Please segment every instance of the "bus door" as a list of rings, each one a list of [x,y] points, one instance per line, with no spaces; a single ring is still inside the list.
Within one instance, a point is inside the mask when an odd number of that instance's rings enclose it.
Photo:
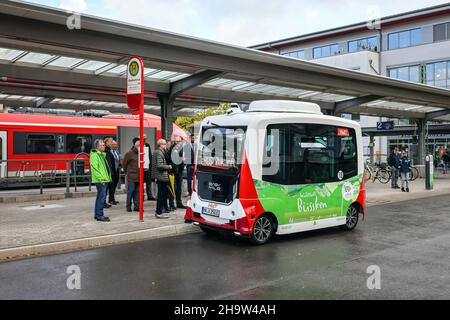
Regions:
[[[7,163],[2,161],[8,160],[7,159],[7,132],[5,131],[0,131],[0,178],[3,178],[7,177],[7,171],[6,173],[7,167]]]

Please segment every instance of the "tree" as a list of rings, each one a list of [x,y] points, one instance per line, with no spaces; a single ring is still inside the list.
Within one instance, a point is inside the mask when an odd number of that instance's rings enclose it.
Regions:
[[[175,120],[175,124],[181,128],[188,131],[192,131],[195,125],[195,123],[200,122],[207,117],[212,116],[225,114],[228,109],[230,108],[230,104],[226,103],[223,103],[216,107],[212,107],[207,109],[203,111],[200,111],[196,113],[191,117],[179,117]]]

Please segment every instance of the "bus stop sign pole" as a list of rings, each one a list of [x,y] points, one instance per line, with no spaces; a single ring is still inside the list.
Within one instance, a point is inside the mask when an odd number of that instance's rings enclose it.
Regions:
[[[139,198],[140,222],[144,222],[143,205],[143,197],[144,159],[144,145],[143,141],[144,131],[144,67],[143,60],[139,57],[132,57],[129,62],[127,68],[127,96],[126,94],[127,105],[131,112],[135,115],[139,114],[140,130],[139,170]]]

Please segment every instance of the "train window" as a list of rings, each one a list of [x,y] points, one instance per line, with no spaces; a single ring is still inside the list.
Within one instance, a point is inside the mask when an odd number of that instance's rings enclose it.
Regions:
[[[57,135],[57,139],[56,137],[57,143],[57,153],[65,153],[65,145],[64,140],[65,142],[65,136],[63,135]]]
[[[92,148],[92,136],[88,135],[87,135],[68,134],[66,140],[66,149],[67,153],[74,154],[82,153],[82,152],[86,153],[90,153],[90,152]]]
[[[26,142],[26,152],[32,154],[51,154],[55,153],[56,145],[55,137],[52,135],[44,135],[34,134],[32,135],[28,135]]]
[[[3,141],[1,137],[0,138],[0,160],[3,160]]]

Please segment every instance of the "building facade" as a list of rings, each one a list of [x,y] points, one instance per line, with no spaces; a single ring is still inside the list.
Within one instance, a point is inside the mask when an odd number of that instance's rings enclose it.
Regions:
[[[450,89],[450,3],[442,5],[382,18],[378,21],[364,22],[352,25],[254,46],[251,48],[291,57],[358,71],[373,74]],[[380,155],[386,155],[393,146],[406,146],[412,151],[413,161],[417,144],[414,136],[378,137],[374,140],[374,153]],[[405,125],[414,124],[413,119],[392,119],[375,117],[356,114],[344,114],[343,117],[359,121],[363,128],[376,127],[378,121],[394,121],[395,125]],[[450,148],[450,134],[448,135],[428,136],[427,151],[431,153],[436,153],[440,150]],[[365,153],[369,154],[369,138],[365,138]],[[411,106],[412,111],[416,106]]]

